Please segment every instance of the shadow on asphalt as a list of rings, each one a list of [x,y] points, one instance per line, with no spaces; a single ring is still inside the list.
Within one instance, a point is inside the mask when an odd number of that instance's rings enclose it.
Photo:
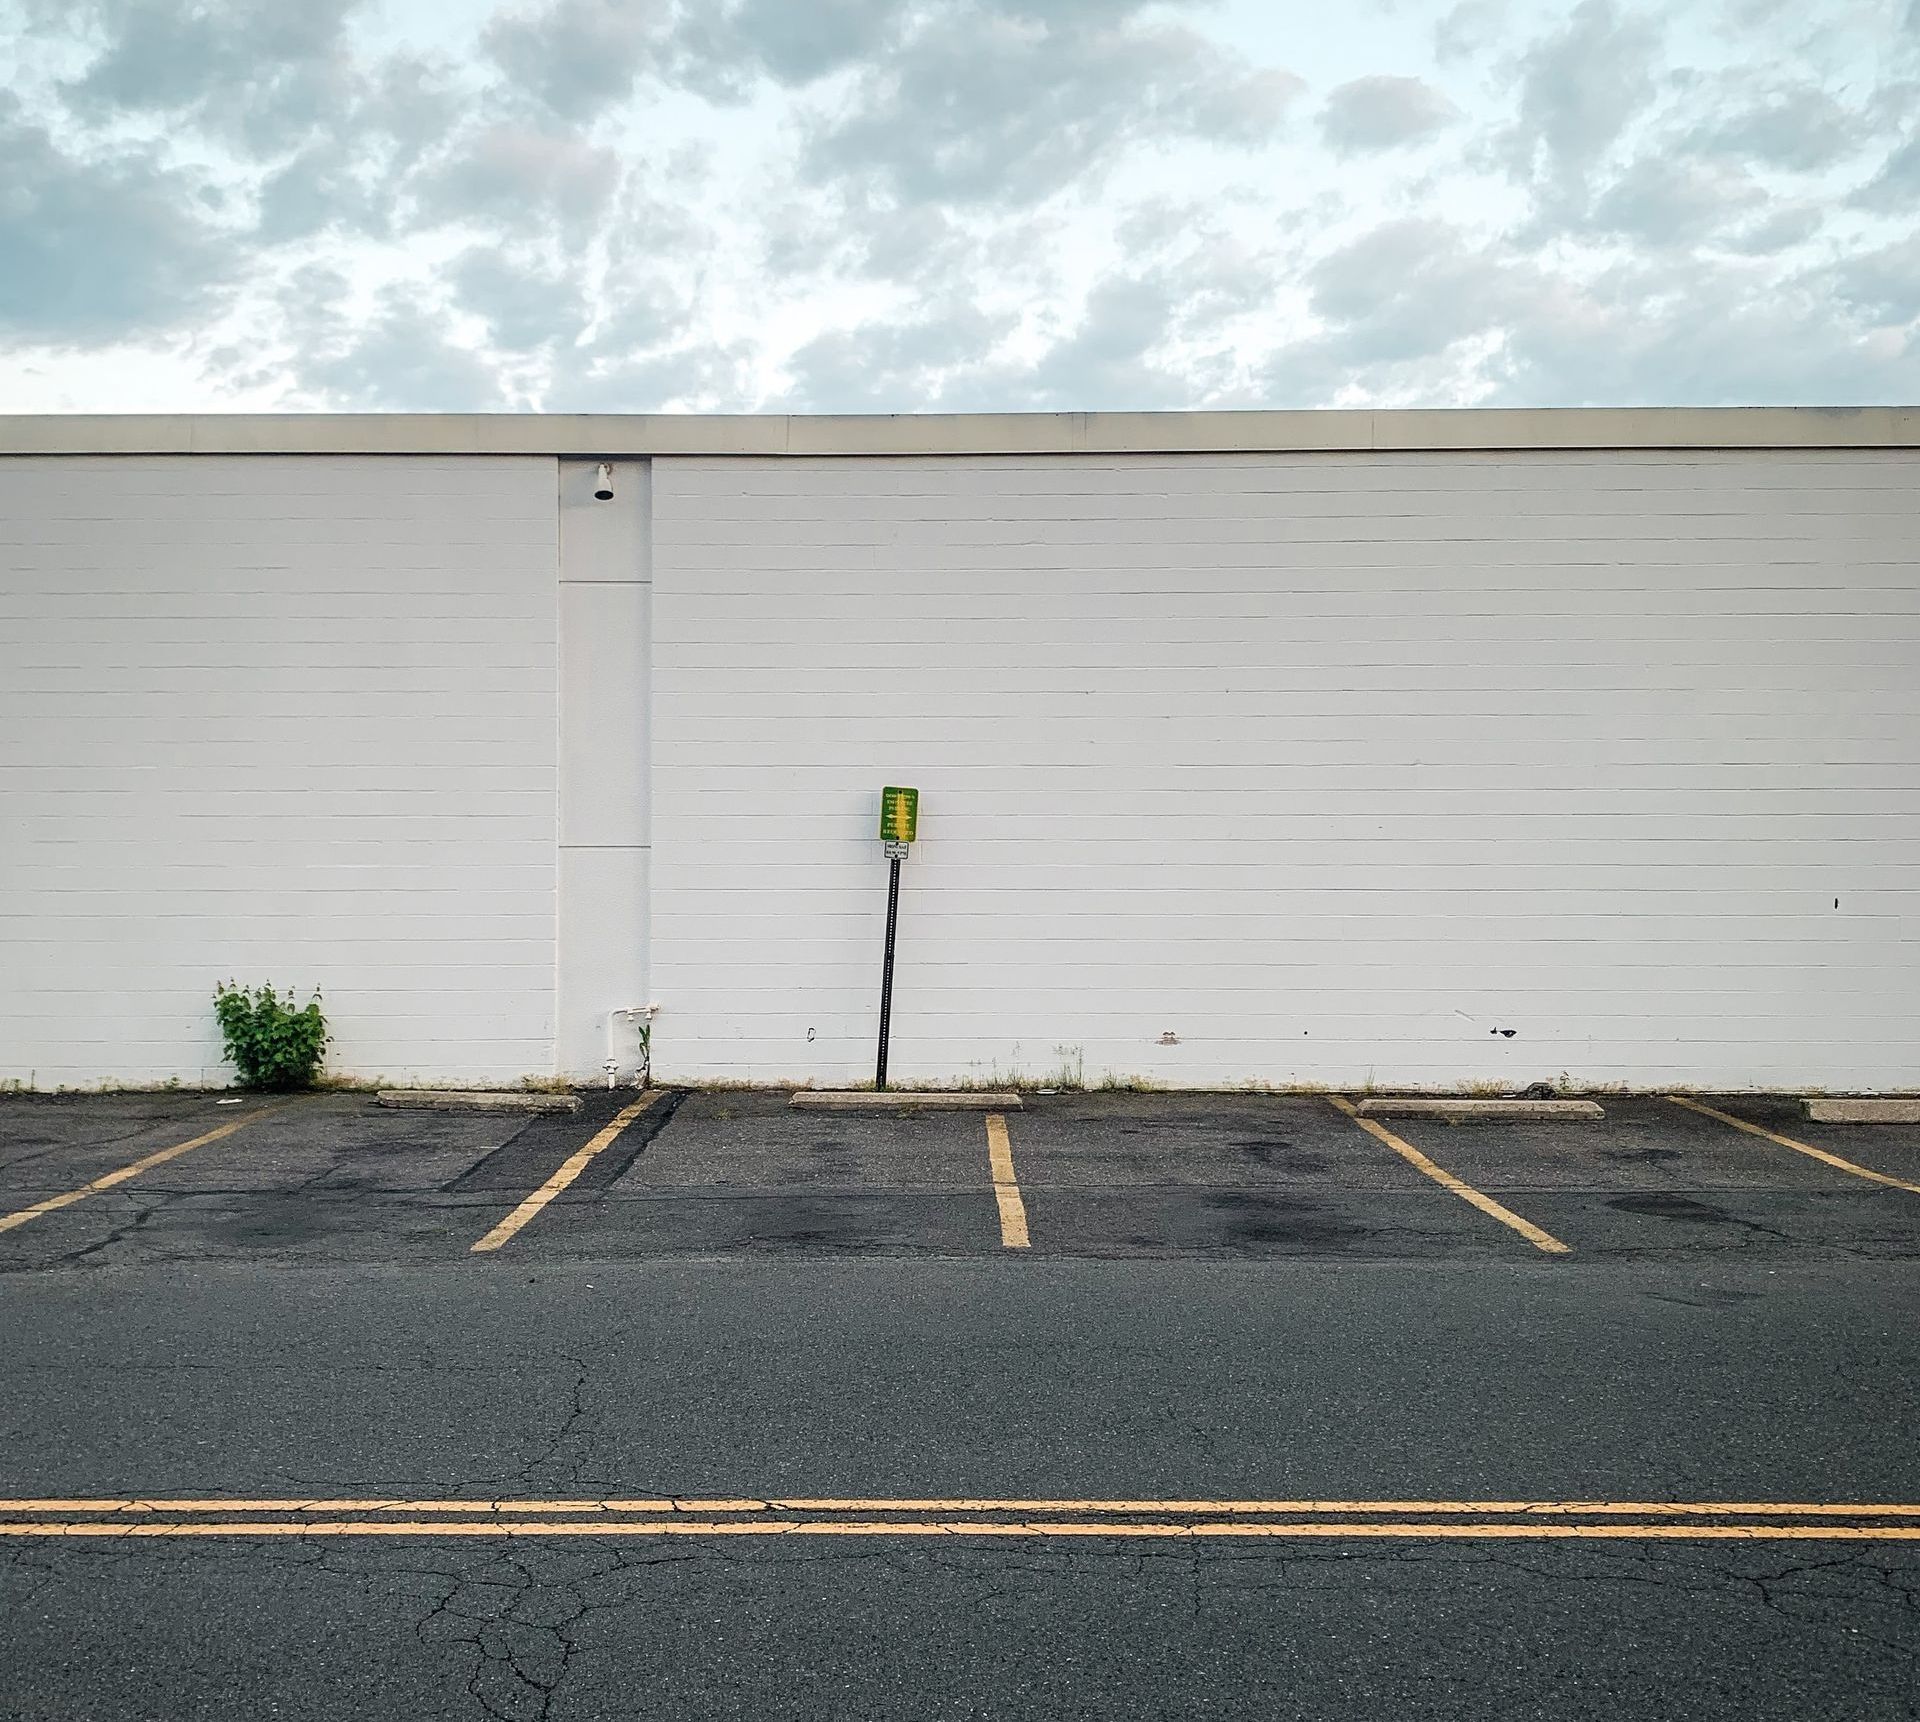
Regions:
[[[602,1147],[500,1253],[500,1260],[609,1260],[777,1255],[1133,1258],[1535,1261],[1537,1248],[1487,1209],[1504,1209],[1569,1246],[1568,1260],[1762,1258],[1899,1260],[1920,1255],[1920,1194],[1876,1183],[1656,1097],[1608,1098],[1603,1122],[1508,1124],[1393,1121],[1402,1155],[1316,1096],[1120,1094],[1038,1095],[1006,1120],[1015,1176],[1030,1227],[1028,1249],[1002,1245],[983,1117],[969,1112],[823,1113],[790,1109],[785,1092],[670,1092]],[[0,1272],[240,1259],[289,1265],[455,1258],[601,1133],[633,1099],[632,1091],[583,1090],[577,1114],[536,1116],[385,1111],[360,1094],[302,1096],[274,1107],[207,1093],[0,1099],[0,1220],[244,1117],[234,1132],[0,1233]],[[1920,1183],[1920,1127],[1813,1126],[1780,1097],[1732,1096],[1715,1103],[1739,1117],[1889,1176]],[[1436,1178],[1435,1167],[1488,1200],[1478,1207]]]

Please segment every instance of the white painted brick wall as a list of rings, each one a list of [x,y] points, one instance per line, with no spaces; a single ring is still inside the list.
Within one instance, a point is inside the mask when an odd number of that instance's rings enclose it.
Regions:
[[[870,1078],[885,870],[871,831],[883,782],[921,787],[923,837],[906,869],[893,1066],[899,1079],[1116,1075],[1183,1084],[1527,1081],[1846,1087],[1920,1086],[1920,462],[1911,452],[1784,451],[796,461],[661,460],[655,464],[654,927],[657,1068],[670,1077],[841,1080]]]
[[[507,1080],[553,1068],[556,835],[555,462],[551,459],[193,458],[0,460],[0,1078],[52,1087],[103,1082],[226,1081],[209,996],[220,978],[324,989],[337,1036],[331,1069],[398,1080]]]

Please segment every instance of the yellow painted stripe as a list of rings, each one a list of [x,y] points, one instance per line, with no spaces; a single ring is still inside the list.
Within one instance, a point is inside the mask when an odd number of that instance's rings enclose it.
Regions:
[[[1871,1170],[1830,1152],[1775,1132],[1685,1096],[1669,1094],[1666,1098],[1673,1104],[1714,1119],[1747,1133],[1810,1157],[1834,1168],[1858,1177],[1915,1194],[1920,1194],[1920,1185]]]
[[[579,1177],[591,1160],[614,1142],[634,1120],[661,1099],[664,1091],[655,1090],[627,1106],[581,1148],[568,1157],[550,1178],[522,1201],[500,1222],[471,1247],[470,1254],[496,1251],[509,1241]]]
[[[1006,1120],[1002,1114],[989,1114],[985,1120],[989,1149],[990,1166],[999,1219],[1003,1248],[1030,1248],[1027,1221],[1023,1199],[1015,1175]]]
[[[126,1182],[155,1167],[229,1136],[254,1121],[281,1108],[268,1106],[244,1114],[192,1139],[158,1151],[96,1179],[81,1187],[0,1217],[0,1232],[11,1230],[46,1214],[61,1209]]]
[[[334,1514],[372,1512],[529,1514],[534,1513],[662,1513],[689,1510],[708,1511],[765,1511],[772,1504],[760,1501],[682,1503],[671,1499],[635,1500],[541,1500],[487,1501],[471,1499],[410,1500],[394,1498],[345,1499],[247,1498],[25,1498],[0,1500],[0,1516],[70,1512],[99,1514],[294,1513]]]
[[[1218,1521],[1096,1523],[1063,1521],[911,1520],[806,1520],[758,1518],[713,1521],[692,1519],[448,1520],[145,1521],[129,1524],[93,1521],[25,1520],[0,1524],[0,1536],[66,1538],[464,1537],[854,1536],[886,1539],[907,1537],[1161,1539],[1378,1539],[1411,1540],[1920,1541],[1920,1525],[1606,1523],[1341,1521],[1268,1522]]]
[[[1410,1144],[1372,1119],[1360,1116],[1352,1103],[1342,1096],[1328,1095],[1331,1104],[1422,1173],[1474,1207],[1513,1230],[1543,1252],[1551,1254],[1570,1254],[1569,1246],[1437,1164]]]
[[[625,1500],[332,1499],[74,1497],[0,1499],[0,1515],[259,1513],[336,1515],[371,1512],[495,1514],[688,1514],[814,1512],[837,1513],[1046,1513],[1197,1516],[1327,1514],[1351,1517],[1381,1515],[1647,1517],[1920,1518],[1920,1503],[1711,1501],[1510,1500],[1321,1500],[941,1498],[669,1498]]]
[[[1739,1502],[1349,1500],[1224,1500],[928,1499],[918,1500],[785,1498],[764,1503],[768,1511],[1061,1512],[1095,1514],[1275,1515],[1297,1513],[1411,1515],[1661,1516],[1920,1517],[1920,1503],[1858,1504]],[[685,1510],[712,1510],[699,1503],[687,1502]]]

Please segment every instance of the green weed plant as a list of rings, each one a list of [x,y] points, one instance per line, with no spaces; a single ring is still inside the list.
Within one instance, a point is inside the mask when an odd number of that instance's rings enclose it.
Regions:
[[[288,1091],[310,1087],[319,1071],[329,1036],[318,989],[304,1006],[297,1007],[292,989],[283,997],[268,983],[250,991],[232,982],[217,986],[213,1006],[224,1040],[226,1056],[235,1065],[243,1088]]]

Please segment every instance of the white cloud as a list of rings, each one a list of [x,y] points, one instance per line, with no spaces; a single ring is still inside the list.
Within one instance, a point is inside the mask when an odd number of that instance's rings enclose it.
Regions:
[[[1766,201],[1766,195],[1747,175],[1668,156],[1649,156],[1632,163],[1594,203],[1593,226],[1600,231],[1623,235],[1656,248],[1708,241]]]
[[[815,183],[865,175],[901,200],[1016,206],[1037,202],[1072,184],[1095,186],[1131,147],[1191,140],[1255,147],[1274,136],[1302,81],[1282,68],[1253,66],[1186,28],[1118,19],[1091,5],[1012,10],[948,5],[906,35],[895,51],[860,67],[848,97],[809,123],[804,165]]]
[[[1869,132],[1862,117],[1817,85],[1800,84],[1777,90],[1697,129],[1689,141],[1696,147],[1737,160],[1803,172],[1814,172],[1850,155]]]
[[[485,323],[491,343],[507,353],[524,353],[558,342],[572,342],[585,330],[590,316],[580,280],[531,256],[517,255],[498,246],[473,246],[452,260],[448,270],[455,305]]]
[[[666,0],[560,0],[538,12],[508,12],[496,18],[485,33],[485,49],[512,81],[565,121],[586,121],[630,96],[642,69],[655,52],[673,11]]]
[[[1920,233],[1878,250],[1854,256],[1834,268],[1832,275],[1835,290],[1847,302],[1877,324],[1908,328],[1920,321]]]
[[[1872,178],[1856,194],[1853,201],[1864,208],[1891,213],[1908,213],[1920,210],[1920,131],[1887,154]]]
[[[421,171],[413,186],[424,220],[439,223],[462,223],[518,233],[558,232],[579,242],[591,233],[619,190],[623,166],[617,151],[571,132],[509,123],[483,124],[457,136],[439,159]]]
[[[485,411],[511,404],[500,375],[469,348],[449,339],[445,315],[401,292],[383,294],[368,318],[339,328],[336,338],[301,356],[299,388],[328,406],[390,411]]]
[[[190,407],[991,408],[1667,400],[1836,400],[1918,396],[1913,218],[1920,205],[1920,24],[1894,0],[1720,0],[1713,11],[1630,0],[1461,0],[1448,9],[1391,4],[1298,33],[1266,8],[1170,0],[470,0],[460,12],[363,0],[0,0],[18,63],[0,114],[0,384],[14,398],[114,408],[122,372]]]
[[[1428,138],[1460,117],[1458,109],[1439,91],[1418,78],[1377,75],[1352,80],[1330,92],[1320,117],[1321,133],[1331,148],[1340,154],[1406,147]]]
[[[17,103],[0,96],[0,322],[0,338],[38,339],[51,346],[84,344],[174,328],[213,309],[220,291],[241,272],[244,256],[234,239],[211,216],[189,176],[164,167],[152,149],[102,147],[70,154],[46,128],[22,117]]]
[[[1610,0],[1581,0],[1565,27],[1534,42],[1523,54],[1520,112],[1514,139],[1517,157],[1529,166],[1539,162],[1561,177],[1578,178],[1610,148],[1636,113],[1650,103],[1655,93],[1661,31],[1653,17],[1621,9]]]

